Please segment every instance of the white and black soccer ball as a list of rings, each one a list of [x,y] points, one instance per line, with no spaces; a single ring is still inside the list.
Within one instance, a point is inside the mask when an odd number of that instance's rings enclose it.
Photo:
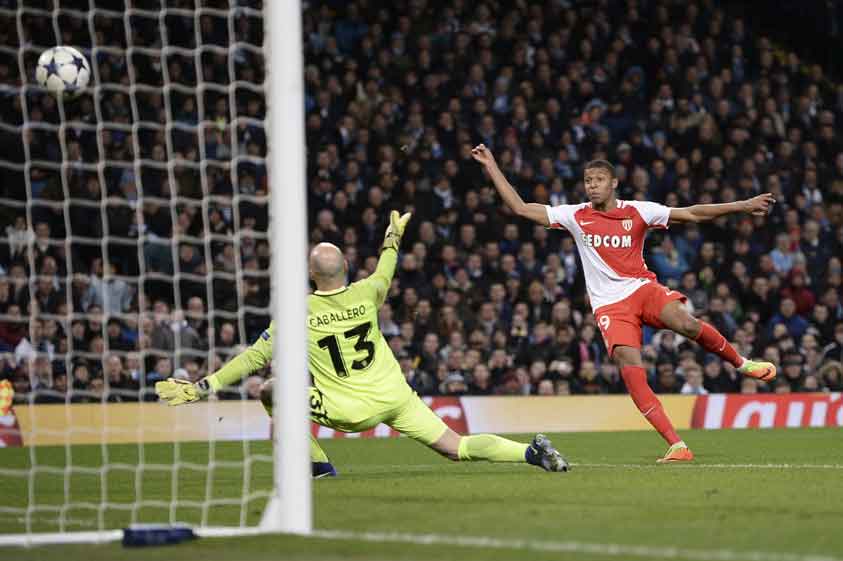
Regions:
[[[79,94],[89,83],[91,74],[90,66],[84,55],[74,48],[66,46],[58,46],[47,50],[39,57],[36,72],[36,78],[39,84],[58,97],[73,97]]]

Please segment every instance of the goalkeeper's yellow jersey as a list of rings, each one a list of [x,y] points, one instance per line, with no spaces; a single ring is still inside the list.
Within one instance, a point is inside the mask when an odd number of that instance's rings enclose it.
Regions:
[[[308,296],[308,312],[307,316],[309,367],[315,385],[331,405],[326,412],[329,419],[346,423],[359,422],[404,404],[412,393],[393,354],[380,330],[378,322],[378,309],[385,300],[395,269],[398,253],[388,248],[382,254],[375,272],[368,278],[330,292],[317,291]],[[213,390],[233,383],[250,373],[267,365],[272,358],[273,322],[255,343],[208,379]]]
[[[380,330],[378,322],[378,309],[383,302],[391,280],[375,274],[368,278],[332,292],[315,292],[309,296],[307,317],[309,365],[315,386],[323,393],[343,419],[351,422],[360,421],[401,405],[413,394],[406,382],[399,365]]]

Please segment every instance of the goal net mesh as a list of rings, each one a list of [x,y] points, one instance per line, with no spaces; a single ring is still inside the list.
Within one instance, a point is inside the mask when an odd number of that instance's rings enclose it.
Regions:
[[[0,532],[25,534],[115,529],[134,523],[154,522],[243,527],[257,524],[273,482],[270,422],[257,400],[262,377],[256,375],[205,403],[172,409],[155,401],[154,382],[172,376],[194,381],[213,371],[260,336],[269,322],[269,261],[262,3],[257,0],[31,0],[0,3],[0,131],[5,149],[0,153],[2,373],[15,392],[13,409],[0,418],[0,443],[24,448],[4,451],[0,466]],[[92,70],[91,86],[76,99],[57,101],[35,82],[36,61],[43,50],[62,43],[76,47],[88,57]]]

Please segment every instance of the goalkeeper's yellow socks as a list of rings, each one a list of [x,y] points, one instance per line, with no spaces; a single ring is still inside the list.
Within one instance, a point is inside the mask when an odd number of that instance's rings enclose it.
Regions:
[[[326,463],[330,461],[329,460],[326,454],[317,441],[311,434],[310,439],[310,451],[311,461],[314,462]]]
[[[327,477],[332,477],[337,476],[337,472],[329,460],[326,454],[317,441],[311,434],[310,439],[310,451],[312,471],[312,477],[316,479]]]
[[[310,451],[311,461],[317,463],[328,463],[329,460],[326,454],[319,444],[316,438],[312,435],[310,435]],[[272,405],[266,402],[262,402],[269,416],[272,417]]]
[[[461,437],[458,451],[459,461],[517,462],[526,462],[525,456],[528,445],[503,438],[499,436],[488,434],[465,436]]]
[[[328,477],[337,475],[336,471],[330,462],[329,458],[320,445],[315,437],[311,433],[310,438],[310,455],[312,466],[312,477],[317,478]],[[262,404],[271,418],[272,416],[272,404],[270,400],[266,399],[262,399]]]

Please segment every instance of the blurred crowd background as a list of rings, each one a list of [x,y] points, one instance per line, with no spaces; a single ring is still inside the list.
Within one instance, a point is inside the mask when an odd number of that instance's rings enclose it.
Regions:
[[[843,84],[832,62],[751,27],[753,22],[714,0],[631,0],[409,1],[305,2],[304,29],[308,199],[311,242],[331,241],[345,250],[352,282],[373,272],[390,210],[414,211],[392,287],[379,322],[411,386],[422,395],[623,393],[625,388],[603,344],[587,301],[579,258],[571,236],[535,226],[508,213],[470,153],[471,146],[485,142],[523,199],[552,205],[583,202],[582,165],[590,159],[607,158],[619,169],[620,198],[657,201],[672,206],[731,201],[772,191],[778,202],[768,218],[736,216],[650,235],[645,252],[648,264],[662,282],[686,294],[693,313],[717,326],[745,356],[763,357],[780,365],[780,377],[772,386],[736,376],[733,368],[674,333],[646,331],[644,353],[653,388],[660,393],[843,391],[843,143],[835,131],[843,124]],[[0,0],[0,231],[0,377],[12,381],[18,401],[46,402],[154,399],[153,382],[171,376],[197,381],[255,340],[269,321],[268,195],[294,187],[267,182],[262,5],[260,1],[180,0],[93,1],[67,1],[54,13],[52,2]],[[97,87],[62,105],[33,85],[39,52],[57,43],[77,46],[90,58]],[[264,371],[221,397],[256,397]],[[843,14],[823,1],[830,37],[840,37]]]

